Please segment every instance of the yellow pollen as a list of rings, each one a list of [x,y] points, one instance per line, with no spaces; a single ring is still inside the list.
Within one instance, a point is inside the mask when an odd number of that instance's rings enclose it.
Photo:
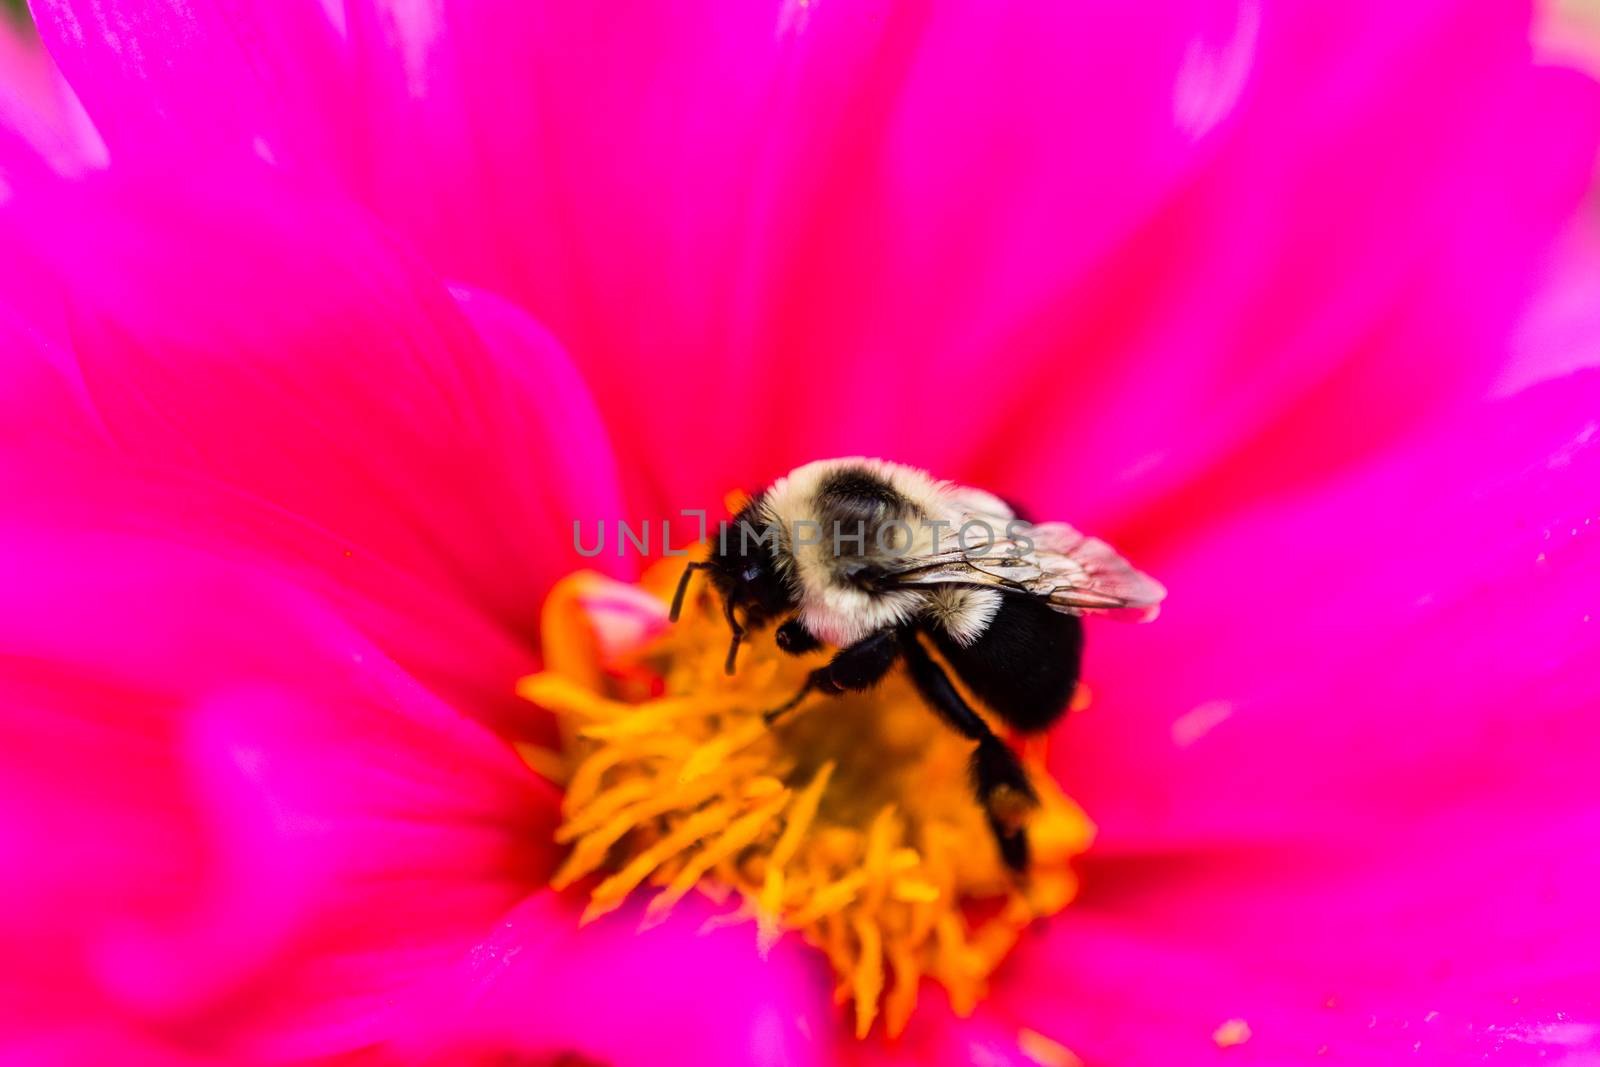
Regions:
[[[1033,1030],[1024,1028],[1018,1032],[1018,1045],[1021,1052],[1029,1059],[1043,1067],[1081,1067],[1083,1061],[1067,1047]]]
[[[1212,1036],[1214,1043],[1220,1048],[1226,1048],[1243,1044],[1251,1038],[1252,1032],[1247,1022],[1239,1018],[1232,1018],[1227,1020],[1217,1027]]]
[[[527,746],[523,755],[533,769],[566,787],[558,841],[572,848],[552,880],[555,888],[587,887],[586,922],[619,908],[641,886],[654,890],[642,921],[657,923],[693,891],[725,906],[706,926],[753,922],[760,953],[791,932],[826,955],[836,972],[836,1001],[853,1006],[856,1034],[865,1037],[881,1014],[891,1036],[907,1027],[924,977],[943,985],[957,1013],[968,1014],[985,993],[988,980],[1031,921],[1066,907],[1078,888],[1069,861],[1089,846],[1094,826],[1043,771],[1043,744],[1034,739],[1022,752],[1041,805],[1000,802],[1001,819],[1029,827],[1034,859],[1025,880],[1008,872],[969,784],[971,744],[939,721],[898,670],[870,693],[810,697],[775,726],[767,726],[762,713],[785,702],[829,652],[794,658],[778,651],[769,632],[753,634],[741,650],[736,675],[723,672],[730,633],[715,596],[703,587],[688,599],[677,625],[665,625],[665,609],[684,562],[668,559],[632,588],[585,571],[559,582],[543,610],[545,670],[520,682],[518,693],[556,715],[563,739],[559,753]],[[1026,1031],[1022,1042],[1040,1063],[1069,1063],[1046,1038]],[[639,617],[619,622],[619,605],[632,603]]]

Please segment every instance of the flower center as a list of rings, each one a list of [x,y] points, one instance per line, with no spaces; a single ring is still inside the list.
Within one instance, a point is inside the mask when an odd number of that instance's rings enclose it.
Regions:
[[[972,745],[941,722],[897,670],[869,693],[810,697],[773,727],[762,714],[788,700],[829,652],[794,658],[778,650],[769,633],[754,635],[740,654],[737,674],[725,674],[728,626],[710,590],[690,600],[676,626],[665,623],[666,602],[684,564],[668,559],[633,587],[583,572],[558,584],[545,608],[545,671],[523,680],[518,692],[559,717],[563,749],[525,751],[531,765],[566,786],[559,837],[572,851],[552,881],[558,889],[583,881],[590,886],[585,922],[618,908],[637,887],[654,887],[644,922],[657,922],[695,888],[728,907],[713,923],[754,921],[761,951],[790,930],[826,954],[838,975],[837,998],[853,1004],[857,1036],[866,1036],[880,1012],[891,1035],[906,1027],[924,975],[944,985],[958,1014],[968,1013],[983,994],[988,978],[1032,920],[1061,910],[1077,891],[1069,860],[1088,846],[1094,827],[1047,776],[1038,744],[1023,754],[1041,803],[1028,820],[1033,859],[1024,879],[1008,872],[969,782]]]

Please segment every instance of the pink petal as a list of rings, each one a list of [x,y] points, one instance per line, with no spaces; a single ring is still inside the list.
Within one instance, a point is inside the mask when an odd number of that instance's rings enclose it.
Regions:
[[[12,186],[56,172],[75,175],[104,162],[104,149],[77,100],[36,37],[12,19],[0,21],[0,180],[0,201],[13,193]]]
[[[1052,1062],[1038,1057],[1039,1045],[1031,1045],[1023,1027],[1011,1020],[1003,1007],[984,1000],[970,1017],[956,1017],[943,994],[932,982],[925,982],[911,1024],[904,1033],[892,1039],[885,1036],[880,1027],[862,1042],[840,1034],[839,1062],[864,1067],[969,1067],[976,1063],[991,1067],[1039,1067]]]
[[[228,1043],[230,1060],[353,1048],[373,1039],[386,999],[438,960],[451,959],[548,871],[555,800],[503,744],[422,689],[313,596],[251,568],[134,535],[18,526],[8,519],[2,552],[10,609],[0,620],[0,686],[9,712],[0,727],[0,781],[12,804],[0,822],[0,940],[10,961],[5,1000],[29,1006],[21,1017],[2,1021],[41,1033],[95,1019],[174,1027],[195,1045]]]
[[[1600,288],[1600,204],[1593,196],[1556,248],[1549,279],[1517,330],[1513,354],[1494,385],[1497,392],[1506,396],[1539,381],[1559,377],[1585,367],[1600,365],[1600,305],[1593,296]]]
[[[140,1035],[131,1028],[118,1028],[95,1024],[64,1027],[56,1031],[0,1041],[0,1064],[4,1067],[76,1067],[83,1064],[138,1064],[142,1067],[200,1067],[223,1064],[222,1060],[177,1050],[159,1041]]]
[[[756,954],[751,925],[697,934],[708,910],[686,903],[662,927],[635,932],[636,915],[620,914],[578,930],[578,908],[551,893],[536,895],[506,917],[496,930],[413,1002],[401,1001],[399,1014],[411,1024],[411,1033],[394,1045],[403,1062],[511,1054],[555,1060],[564,1054],[617,1067],[707,1064],[800,1065],[830,1062],[831,1013],[821,975],[806,950],[784,943],[765,961]]]
[[[270,156],[304,171],[334,173],[453,275],[507,294],[552,326],[594,382],[605,417],[631,436],[623,467],[636,506],[664,516],[824,453],[879,452],[981,482],[1092,526],[1133,517],[1175,491],[1187,511],[1276,489],[1374,450],[1492,374],[1530,267],[1586,180],[1596,138],[1594,86],[1530,66],[1524,6],[1347,4],[1332,15],[1234,3],[1008,13],[944,6],[933,12],[778,4],[590,12],[565,7],[353,4],[339,27],[306,2],[279,9],[164,9],[131,0],[59,0],[46,20],[54,46],[111,127],[179,129],[188,143],[264,143]],[[339,161],[330,140],[362,146],[361,175]],[[350,117],[326,106],[348,83],[361,101]],[[991,403],[952,402],[962,385],[983,388]],[[1367,415],[1357,430],[1345,416],[1356,397]],[[857,379],[855,360],[877,364],[876,378]]]
[[[723,491],[840,443],[831,426],[883,426],[880,448],[919,417],[915,403],[887,403],[870,387],[834,395],[829,370],[863,357],[945,368],[958,344],[975,342],[1048,295],[1148,211],[1193,153],[1193,133],[1174,128],[1171,72],[1206,44],[1223,50],[1239,34],[1232,4],[1173,10],[1037,13],[996,19],[981,5],[927,12],[770,4],[590,11],[553,4],[491,10],[460,3],[432,9],[380,4],[351,12],[351,35],[392,113],[377,114],[381,211],[457,272],[514,293],[554,328],[591,376],[609,421],[630,431],[631,494],[661,512],[719,501]],[[812,418],[794,428],[791,411],[856,413],[871,405],[875,420]],[[1111,107],[1082,108],[1110,79],[1124,91]],[[708,438],[741,440],[741,448],[707,447]],[[1093,145],[1098,165],[1082,166],[1082,145]],[[925,434],[912,435],[913,454],[931,444]]]
[[[1322,1043],[1352,1055],[1410,1056],[1415,1039],[1438,1058],[1510,1049],[1511,1063],[1600,1044],[1600,930],[1589,902],[1600,848],[1600,816],[1591,785],[1600,747],[1595,659],[1600,523],[1600,372],[1590,371],[1532,389],[1318,494],[1225,521],[1155,568],[1172,590],[1168,610],[1149,628],[1098,627],[1089,644],[1094,705],[1058,734],[1055,771],[1100,827],[1084,893],[1046,944],[1024,951],[1002,994],[1021,1017],[1053,1025],[1067,1043],[1116,1062],[1157,1063],[1198,1059],[1214,1026],[1237,1015],[1264,1039],[1242,1056],[1274,1063],[1314,1053]],[[1046,1002],[1036,989],[1067,990]]]
[[[1596,874],[1594,811],[1579,821],[1509,833],[1423,833],[1359,855],[1322,850],[1161,855],[1089,865],[1090,890],[1039,941],[1020,951],[1001,976],[993,1002],[1021,1025],[1048,1033],[1093,1063],[1148,1064],[1223,1062],[1454,1063],[1482,1060],[1511,1063],[1576,1062],[1600,1049],[1600,971],[1594,963],[1597,938],[1587,899]],[[1242,1019],[1252,1035],[1242,1047],[1218,1047],[1218,1027]]]
[[[37,0],[34,6],[41,35],[77,92],[115,161],[135,163],[198,147],[241,157],[253,155],[309,171],[353,178],[358,174],[351,118],[345,108],[352,91],[337,28],[329,19],[330,8],[311,0],[219,3],[212,0],[176,5],[150,0]]]
[[[53,264],[68,302],[72,347],[92,409],[121,453],[142,464],[217,483],[323,533],[328,571],[344,571],[347,559],[369,557],[475,609],[524,641],[530,632],[544,591],[558,575],[587,562],[573,549],[573,520],[620,512],[606,439],[582,384],[553,343],[518,312],[485,294],[467,297],[468,318],[442,284],[391,240],[340,204],[299,193],[271,175],[232,170],[204,177],[96,184],[79,196],[69,192],[31,217],[40,256]],[[57,433],[44,414],[37,432]]]
[[[1061,731],[1058,771],[1101,826],[1100,844],[1111,850],[1218,840],[1278,840],[1309,832],[1369,833],[1404,814],[1463,804],[1559,807],[1584,796],[1586,775],[1574,762],[1600,747],[1596,721],[1581,710],[1600,695],[1586,661],[1600,635],[1594,618],[1600,443],[1596,422],[1600,374],[1585,371],[1501,402],[1437,437],[1311,496],[1234,518],[1192,535],[1181,554],[1145,562],[1170,588],[1161,618],[1150,627],[1097,626],[1090,638],[1089,674],[1095,705]],[[1130,773],[1149,785],[1128,790]]]
[[[488,431],[501,435],[492,445],[510,461],[505,475],[514,482],[509,491],[519,498],[537,499],[544,505],[538,527],[520,532],[529,539],[524,551],[541,553],[552,566],[580,566],[579,525],[586,531],[624,515],[617,462],[612,454],[608,429],[602,422],[584,381],[553,337],[524,311],[491,293],[457,285],[450,290],[492,356],[505,390],[485,395],[483,403],[493,405],[483,419]],[[583,560],[581,565],[622,576],[635,575],[640,561],[610,552]]]
[[[633,435],[625,466],[635,498],[659,512],[716,502],[729,485],[752,487],[798,461],[825,454],[882,453],[997,486],[1074,519],[1128,517],[1210,471],[1186,509],[1219,494],[1247,498],[1351,461],[1483,384],[1501,351],[1530,266],[1586,181],[1598,132],[1592,84],[1530,66],[1525,7],[1436,3],[1395,11],[1377,3],[1315,13],[1224,3],[1061,12],[784,6],[591,13],[535,6],[508,12],[384,5],[350,19],[377,100],[379,154],[425,166],[383,165],[379,209],[465,278],[490,278],[550,323],[590,375],[609,421]],[[1354,397],[1364,404],[1360,428],[1346,417]],[[708,435],[743,447],[707,448]]]
[[[4,352],[4,375],[0,377],[0,443],[14,452],[39,451],[44,440],[84,447],[103,443],[102,430],[73,370],[46,332],[26,315],[0,301],[0,352]]]
[[[0,480],[8,487],[11,518],[49,530],[101,529],[109,534],[133,533],[183,547],[205,560],[220,559],[241,563],[277,581],[307,590],[326,602],[344,622],[430,688],[463,710],[515,737],[552,739],[550,723],[512,693],[513,681],[537,666],[528,638],[509,634],[469,603],[378,558],[346,549],[347,542],[308,520],[288,514],[260,500],[181,472],[161,471],[114,457],[92,457],[49,450],[0,460]],[[180,647],[163,666],[179,673],[194,669]]]
[[[1321,11],[1302,26],[1285,11],[1276,34],[1263,29],[1263,84],[1230,140],[1191,187],[1120,252],[1063,313],[1069,326],[1086,319],[1095,359],[1076,371],[1070,413],[991,450],[987,462],[1039,511],[1091,517],[1105,507],[1151,543],[1186,520],[1317,479],[1481,390],[1506,354],[1507,339],[1538,259],[1586,188],[1600,128],[1600,95],[1585,77],[1529,66],[1524,12],[1514,6],[1445,4],[1409,5],[1402,20],[1387,5],[1357,6],[1330,23]],[[1012,426],[1021,413],[1011,408],[993,425]],[[1046,333],[1065,352],[1071,341]]]

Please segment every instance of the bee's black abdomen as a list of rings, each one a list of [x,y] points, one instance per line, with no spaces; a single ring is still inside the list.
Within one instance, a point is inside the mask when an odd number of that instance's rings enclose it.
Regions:
[[[1010,726],[1025,732],[1043,731],[1060,718],[1070,702],[1079,679],[1084,643],[1082,619],[1055,610],[1043,601],[1029,595],[1006,592],[990,625],[974,643],[962,646],[936,626],[929,629],[945,659],[972,691]]]

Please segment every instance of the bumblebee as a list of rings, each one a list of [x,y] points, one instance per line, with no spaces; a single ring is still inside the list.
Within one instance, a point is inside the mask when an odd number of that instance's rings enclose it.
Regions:
[[[826,645],[838,649],[827,664],[813,671],[792,699],[766,713],[773,722],[814,692],[833,695],[870,689],[901,661],[923,699],[946,723],[974,742],[973,787],[1007,865],[1020,872],[1028,867],[1027,814],[1039,802],[1015,753],[972,708],[946,673],[945,664],[1000,721],[1023,734],[1045,731],[1063,716],[1078,685],[1084,645],[1082,614],[1092,611],[1139,622],[1154,618],[1166,591],[1104,543],[1062,523],[1028,523],[999,498],[983,490],[935,479],[922,470],[884,460],[857,457],[811,462],[776,480],[720,527],[708,560],[690,564],[676,592],[670,616],[676,621],[691,575],[704,570],[717,590],[733,633],[726,669],[732,674],[743,635],[777,620],[775,642],[797,656]]]

